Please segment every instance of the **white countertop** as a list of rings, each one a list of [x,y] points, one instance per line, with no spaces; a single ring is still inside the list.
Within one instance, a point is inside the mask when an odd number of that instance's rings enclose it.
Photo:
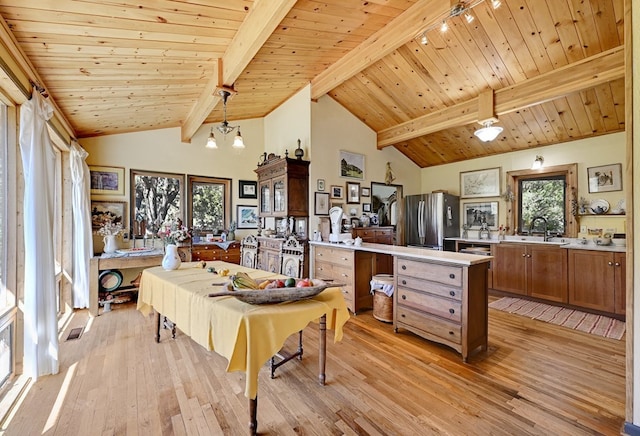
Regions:
[[[355,251],[362,251],[386,254],[407,258],[411,258],[419,260],[424,260],[454,264],[466,266],[487,262],[494,258],[492,256],[468,254],[454,252],[433,250],[425,248],[400,246],[383,244],[364,243],[360,246],[339,243],[308,241],[311,246],[323,246]]]
[[[544,241],[542,237],[522,236],[506,236],[506,239],[502,240],[496,238],[492,239],[485,239],[469,238],[465,239],[457,237],[451,238],[446,238],[446,240],[478,244],[520,243],[556,246],[567,249],[574,249],[598,251],[617,252],[626,252],[626,246],[614,245],[615,244],[605,245],[598,245],[591,239],[587,239],[585,244],[581,243],[582,238],[553,238],[549,241]]]

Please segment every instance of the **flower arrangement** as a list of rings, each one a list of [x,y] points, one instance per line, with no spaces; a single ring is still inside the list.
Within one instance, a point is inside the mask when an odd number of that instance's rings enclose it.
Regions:
[[[105,221],[102,225],[97,231],[97,234],[101,236],[109,236],[113,235],[116,236],[124,233],[125,231],[123,227],[121,222],[114,223],[113,221]]]
[[[191,234],[187,228],[181,226],[172,230],[167,226],[164,231],[159,231],[158,236],[162,238],[165,244],[175,244],[178,242],[185,242],[191,238]]]

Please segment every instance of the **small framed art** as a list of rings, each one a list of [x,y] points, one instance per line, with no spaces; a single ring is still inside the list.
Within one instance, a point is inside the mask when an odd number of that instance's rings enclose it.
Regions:
[[[362,187],[361,190],[361,196],[364,197],[370,197],[370,188],[366,187]]]
[[[90,193],[93,195],[125,195],[124,179],[125,169],[120,167],[90,166]]]
[[[242,205],[237,205],[237,229],[256,229],[258,224],[258,206]]]
[[[325,180],[323,179],[318,179],[317,182],[317,191],[319,191],[324,192],[325,188]]]
[[[342,199],[343,197],[343,188],[342,186],[332,185],[331,188],[331,198]]]
[[[91,211],[92,229],[97,230],[106,223],[110,222],[114,224],[121,224],[125,229],[126,227],[124,220],[127,212],[126,210],[127,202],[125,201],[97,201],[95,200],[91,202]]]
[[[371,203],[363,203],[363,212],[366,212],[370,213],[371,211]]]
[[[346,186],[347,192],[347,204],[360,204],[360,183],[354,182],[347,182]]]
[[[316,215],[320,215],[324,216],[329,214],[329,193],[319,192],[315,192],[314,213]]]
[[[481,229],[483,224],[485,223],[489,229],[496,230],[498,229],[497,223],[498,223],[498,201],[492,201],[490,202],[464,203],[463,206],[463,224],[467,225],[469,229]]]
[[[492,197],[496,197],[500,196],[500,167],[493,168],[474,171],[462,172],[460,174],[460,186],[461,198],[471,198]]]
[[[622,190],[622,164],[611,164],[602,166],[592,167],[587,169],[588,175],[589,193],[594,193],[616,191]]]
[[[248,199],[257,199],[257,181],[239,180],[239,198]]]

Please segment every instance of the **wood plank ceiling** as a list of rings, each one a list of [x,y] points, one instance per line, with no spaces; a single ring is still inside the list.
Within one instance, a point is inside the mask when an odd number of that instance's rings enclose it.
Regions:
[[[210,95],[215,84],[233,86],[237,93],[228,103],[228,119],[234,121],[265,116],[310,82],[314,99],[327,93],[379,134],[378,147],[394,146],[422,168],[461,160],[595,136],[624,130],[623,0],[502,0],[502,5],[494,10],[491,0],[463,2],[475,18],[470,24],[463,15],[452,16],[449,2],[432,0],[284,0],[268,2],[264,0],[149,0],[135,4],[114,0],[0,0],[0,12],[48,91],[74,129],[78,138],[180,126],[187,141],[192,134],[184,125],[222,121],[222,105]],[[478,95],[495,90],[495,112],[504,131],[494,142],[483,143],[473,135],[478,119]],[[265,25],[266,36],[251,33],[256,21],[243,25],[256,9],[253,20],[267,20],[266,10],[277,3],[279,10],[272,15],[273,29]],[[432,29],[427,33],[428,45],[420,42],[421,31],[447,17],[448,32]],[[214,109],[200,118],[193,115],[203,101]],[[232,60],[232,49],[249,57],[245,64]],[[261,44],[253,52],[246,46],[257,41]]]

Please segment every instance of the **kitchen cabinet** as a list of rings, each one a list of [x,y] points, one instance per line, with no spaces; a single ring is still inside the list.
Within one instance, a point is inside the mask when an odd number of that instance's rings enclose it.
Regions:
[[[626,306],[626,295],[625,276],[626,272],[625,253],[593,250],[569,249],[568,259],[569,267],[569,303],[573,305],[604,312],[624,315]]]
[[[226,250],[220,246],[212,243],[200,244],[194,243],[191,248],[191,261],[214,261],[218,260],[236,264],[240,264],[240,243],[237,241],[232,242]]]
[[[258,177],[258,196],[259,216],[264,217],[287,217],[308,218],[309,191],[308,187],[309,161],[273,156],[258,167],[255,171]]]
[[[556,245],[508,243],[494,244],[493,279],[493,288],[505,292],[538,298],[554,302],[567,303],[568,295],[567,250]]]
[[[479,347],[486,351],[488,343],[488,300],[487,279],[488,263],[482,263],[466,266],[406,258],[394,256],[395,285],[394,300],[394,331],[403,328],[429,340],[450,346],[462,354],[463,361],[466,362],[469,354]]]
[[[311,250],[313,262],[311,276],[315,278],[332,281],[342,284],[343,295],[348,308],[354,314],[362,310],[373,306],[373,298],[370,292],[370,282],[373,275],[377,274],[376,267],[376,253],[355,250],[330,246],[321,246],[313,245]]]

